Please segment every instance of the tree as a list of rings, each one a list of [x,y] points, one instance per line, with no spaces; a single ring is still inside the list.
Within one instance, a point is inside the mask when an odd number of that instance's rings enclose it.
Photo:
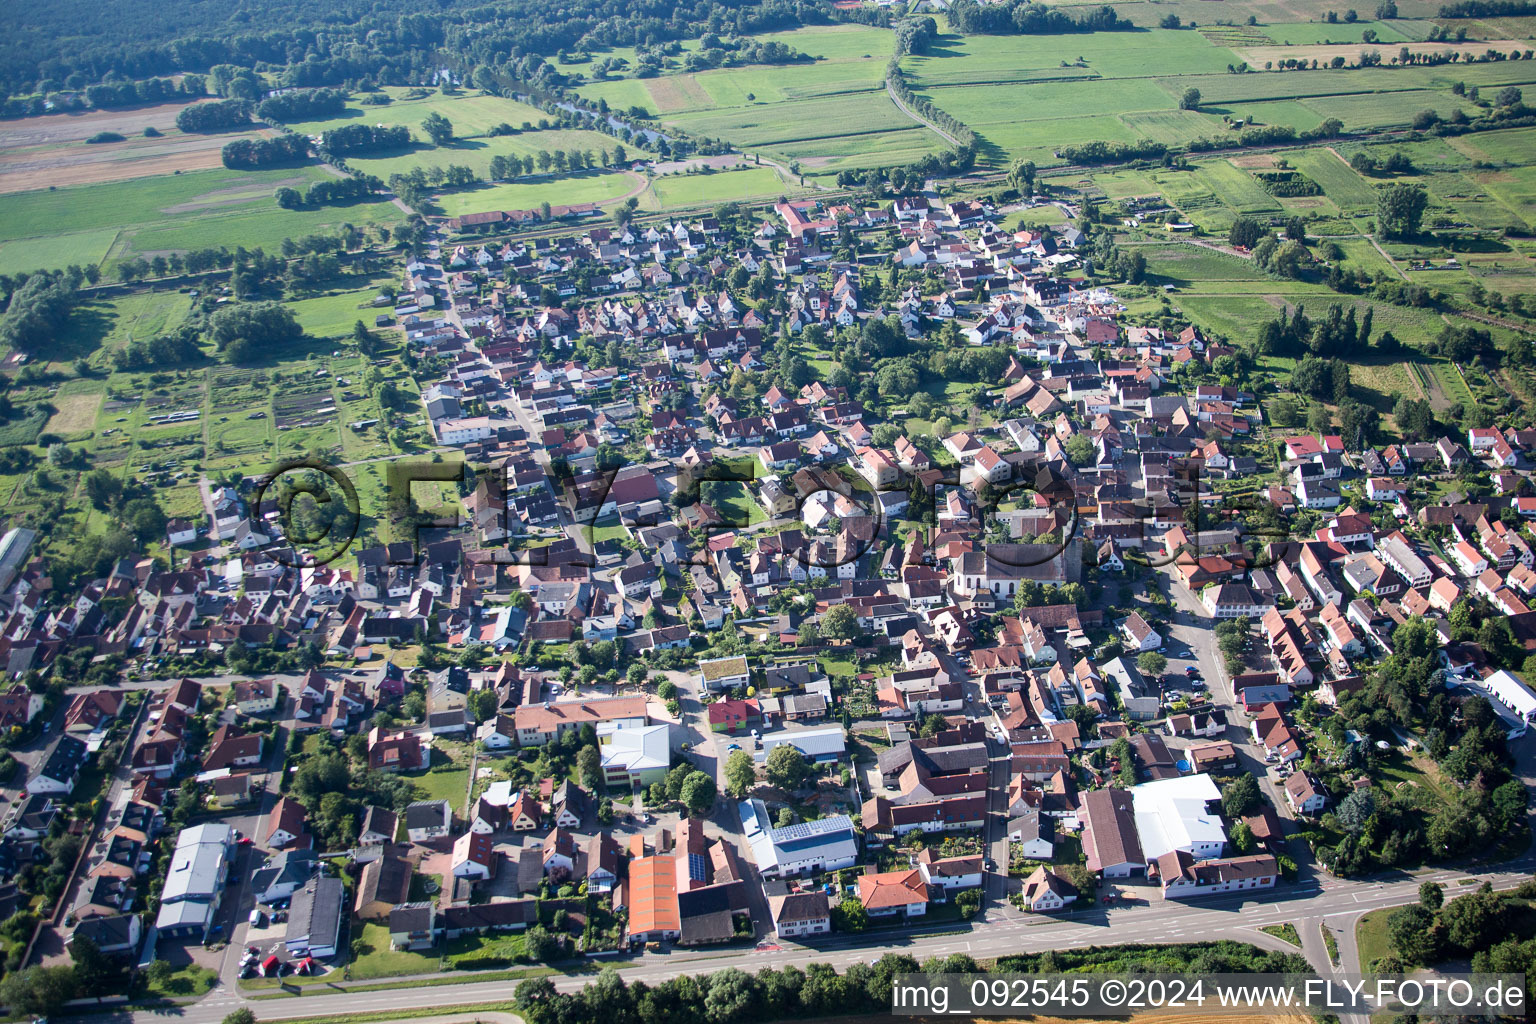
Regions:
[[[1444,887],[1439,883],[1431,881],[1426,881],[1418,888],[1420,905],[1432,912],[1438,911],[1441,907],[1444,899]]]
[[[955,904],[963,920],[970,920],[979,912],[981,904],[981,894],[979,890],[972,889],[962,891],[955,896]]]
[[[680,793],[680,799],[690,812],[699,815],[707,813],[713,806],[717,797],[717,785],[714,778],[701,771],[693,771],[685,780]]]
[[[740,798],[750,791],[756,781],[755,764],[752,756],[747,750],[738,750],[731,753],[727,759],[724,768],[727,794],[733,797]]]
[[[469,694],[467,704],[472,715],[477,722],[485,722],[495,718],[498,709],[499,701],[496,692],[491,689],[481,689],[473,691]]]
[[[770,785],[789,791],[794,791],[800,787],[809,775],[809,769],[801,751],[788,742],[775,747],[767,756],[765,766],[765,775]]]
[[[1232,827],[1231,837],[1234,846],[1240,856],[1250,854],[1257,848],[1256,839],[1250,827],[1243,821],[1239,821]]]
[[[1371,816],[1375,811],[1375,802],[1367,790],[1356,790],[1340,802],[1335,812],[1335,816],[1348,833],[1357,834],[1364,830]]]
[[[1419,185],[1398,182],[1382,188],[1378,193],[1377,222],[1384,237],[1391,239],[1411,238],[1418,235],[1423,214],[1428,204],[1427,192]]]
[[[1167,667],[1167,658],[1162,654],[1156,651],[1147,651],[1138,656],[1137,666],[1142,674],[1154,678],[1161,677]]]
[[[596,746],[588,744],[580,749],[576,760],[578,773],[582,786],[595,792],[600,791],[604,785],[604,778],[601,765],[601,757]]]
[[[1180,101],[1180,109],[1185,110],[1198,110],[1201,100],[1201,94],[1199,89],[1191,87],[1186,89],[1183,94]]]
[[[77,995],[75,972],[71,965],[53,967],[33,967],[7,974],[0,982],[0,1000],[13,1014],[23,1016],[48,1016]]]
[[[1076,433],[1065,443],[1064,450],[1069,460],[1075,468],[1095,464],[1097,457],[1097,450],[1092,440],[1085,433]]]
[[[541,924],[535,924],[527,929],[524,934],[524,950],[529,959],[536,962],[547,962],[558,957],[562,951],[563,944],[560,939]]]
[[[851,897],[843,900],[832,910],[833,925],[840,931],[851,933],[862,933],[868,926],[869,921],[867,912],[860,901]]]
[[[1262,803],[1256,780],[1251,774],[1241,773],[1229,783],[1222,795],[1222,811],[1229,819],[1238,819],[1253,813]]]
[[[744,1018],[757,1001],[759,996],[757,979],[738,968],[727,968],[716,972],[708,977],[708,990],[703,1001],[704,1017],[713,1024],[726,1024]],[[608,1004],[598,1004],[603,1006],[605,1014],[612,1011]]]
[[[845,604],[838,604],[832,606],[823,616],[820,629],[824,638],[835,641],[852,641],[859,633],[857,615],[851,607]]]
[[[800,625],[797,635],[797,643],[801,646],[815,646],[820,643],[821,635],[819,627],[813,622],[805,621]]]
[[[1409,905],[1392,912],[1388,917],[1388,933],[1393,947],[1406,966],[1428,963],[1433,957],[1436,945],[1432,931],[1435,916],[1421,905]]]
[[[439,112],[433,111],[421,122],[421,126],[432,140],[435,146],[442,146],[452,141],[454,137],[454,130],[450,121]]]
[[[1247,249],[1253,249],[1260,239],[1267,236],[1267,231],[1257,220],[1247,217],[1237,217],[1229,229],[1228,240],[1230,245]]]

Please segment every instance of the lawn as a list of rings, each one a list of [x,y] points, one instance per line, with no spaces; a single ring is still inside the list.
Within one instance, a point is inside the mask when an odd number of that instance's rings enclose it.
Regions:
[[[370,329],[378,312],[388,312],[388,307],[374,307],[371,302],[379,293],[379,287],[388,282],[389,278],[379,277],[360,286],[334,291],[326,295],[294,300],[287,303],[306,333],[321,338],[350,338],[356,321],[362,320]]]
[[[369,948],[367,952],[353,960],[350,966],[351,977],[355,979],[369,979],[405,975],[435,973],[439,970],[440,959],[436,954],[391,950],[388,926],[375,922],[362,923],[357,939]]]
[[[200,996],[210,991],[217,980],[217,974],[211,969],[192,963],[178,966],[165,980],[157,981],[147,977],[145,985],[145,995],[151,997],[174,998]]]
[[[407,776],[409,780],[421,793],[421,799],[428,800],[446,799],[455,810],[462,810],[465,804],[469,778],[468,767],[456,767],[435,768],[425,773]]]
[[[1372,963],[1380,958],[1394,953],[1388,929],[1388,919],[1396,908],[1383,908],[1369,912],[1357,921],[1355,935],[1361,969],[1369,970]]]
[[[710,485],[719,495],[715,504],[717,510],[725,520],[727,526],[738,527],[749,526],[767,520],[766,514],[759,504],[754,500],[743,483],[735,481],[717,481]]]
[[[630,535],[628,529],[619,522],[607,522],[599,524],[595,524],[590,527],[591,542],[595,544],[610,540],[621,541],[628,539]]]
[[[624,196],[643,184],[643,178],[629,172],[585,172],[581,175],[558,178],[546,178],[491,185],[444,193],[437,198],[437,204],[445,216],[460,216],[468,213],[520,209],[537,209],[545,202],[558,205],[608,201]]]

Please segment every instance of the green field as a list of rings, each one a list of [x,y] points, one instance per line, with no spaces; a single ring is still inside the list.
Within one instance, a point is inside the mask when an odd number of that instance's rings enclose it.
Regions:
[[[395,99],[390,104],[377,106],[350,105],[343,115],[320,121],[295,123],[289,126],[302,133],[313,134],[354,122],[408,126],[419,139],[426,138],[419,123],[431,113],[438,113],[450,120],[459,138],[487,134],[492,127],[504,122],[520,128],[525,121],[535,125],[550,115],[538,108],[514,100],[471,91],[453,95],[432,94],[420,99],[404,99],[409,90],[391,88],[384,91]]]
[[[283,184],[301,188],[328,177],[318,166],[292,169],[250,172],[219,169],[127,181],[0,195],[0,260],[18,269],[39,266],[23,253],[54,253],[56,266],[219,246],[277,249],[282,239],[333,230],[348,222],[356,226],[397,223],[405,216],[385,201],[290,211],[278,208],[271,195]]]
[[[697,205],[713,205],[730,201],[744,201],[802,192],[798,185],[784,180],[774,169],[765,166],[707,174],[662,176],[655,179],[642,200],[642,206],[649,209],[666,209]]]
[[[585,172],[579,176],[550,180],[497,184],[444,193],[435,202],[445,216],[458,216],[469,213],[499,210],[536,209],[544,202],[561,205],[612,200],[638,190],[644,179],[632,172]]]
[[[884,73],[894,40],[886,30],[847,25],[812,27],[760,37],[783,42],[816,57],[816,62],[785,67],[744,67],[587,83],[578,90],[585,98],[602,99],[621,109],[637,107],[696,136],[724,139],[749,153],[759,153],[783,161],[798,160],[807,174],[831,175],[842,169],[910,162],[946,147],[940,137],[901,112],[884,92]]]
[[[62,268],[71,265],[98,265],[104,260],[118,236],[118,229],[105,228],[10,240],[0,243],[0,273]]]

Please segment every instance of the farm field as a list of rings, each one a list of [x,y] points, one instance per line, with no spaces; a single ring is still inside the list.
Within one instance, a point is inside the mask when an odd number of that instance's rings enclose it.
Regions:
[[[816,62],[788,67],[744,67],[587,83],[577,90],[587,99],[602,99],[621,109],[636,107],[695,136],[723,139],[749,153],[759,153],[783,161],[798,160],[808,175],[829,176],[843,169],[911,162],[947,147],[938,135],[901,112],[884,92],[884,73],[893,43],[888,31],[848,25],[815,27],[755,37],[780,41],[819,58]]]
[[[58,114],[0,122],[0,193],[131,179],[221,166],[220,150],[232,139],[252,137],[265,132],[183,133],[175,127],[176,116],[187,104],[171,103],[126,110],[94,110],[82,113]],[[125,137],[121,142],[90,144],[84,140],[100,132],[114,132]],[[152,129],[160,134],[146,137],[145,129]]]
[[[419,140],[426,137],[419,124],[431,113],[438,113],[450,120],[458,138],[486,135],[495,125],[506,122],[520,129],[526,121],[536,126],[541,119],[547,120],[550,116],[543,110],[515,100],[472,91],[453,95],[433,93],[418,99],[407,99],[409,90],[387,87],[384,92],[392,97],[392,103],[378,106],[367,106],[354,102],[340,116],[324,120],[292,123],[288,127],[305,134],[315,134],[350,123],[371,123],[408,126]]]
[[[98,263],[154,253],[236,245],[275,251],[283,238],[333,230],[345,223],[361,226],[398,223],[405,215],[385,201],[290,211],[278,208],[271,195],[278,186],[302,187],[328,177],[320,168],[312,166],[268,171],[205,170],[138,180],[0,195],[0,263],[15,269],[57,268],[73,263]]]
[[[674,175],[655,178],[641,200],[641,208],[661,210],[691,205],[710,205],[725,202],[774,197],[804,191],[795,183],[786,181],[772,168],[764,166],[704,175]]]
[[[386,182],[392,174],[406,173],[416,168],[441,167],[460,165],[470,167],[480,178],[488,178],[491,160],[497,156],[536,157],[539,152],[582,150],[601,160],[601,154],[622,143],[597,131],[552,129],[491,138],[459,138],[445,146],[435,147],[422,143],[409,150],[387,155],[349,157],[348,164],[355,170],[375,175]],[[632,160],[650,155],[635,145],[628,145],[623,148]]]
[[[645,188],[645,178],[632,172],[585,172],[581,175],[551,180],[501,183],[442,193],[436,199],[436,204],[445,216],[457,216],[477,212],[518,209],[536,209],[544,202],[561,205],[614,200],[632,193],[637,194]]]

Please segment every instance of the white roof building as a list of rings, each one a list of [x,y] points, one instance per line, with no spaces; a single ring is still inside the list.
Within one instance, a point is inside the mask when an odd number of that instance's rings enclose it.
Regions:
[[[625,729],[619,722],[602,722],[596,727],[604,772],[623,772],[633,775],[658,768],[664,770],[670,766],[669,726],[664,724]]]
[[[858,858],[858,844],[853,823],[847,815],[837,815],[773,829],[768,812],[762,800],[740,801],[738,809],[745,837],[761,874],[768,877],[783,877],[818,871],[836,870],[854,865]]]
[[[1210,808],[1220,801],[1220,791],[1209,775],[1203,773],[1153,781],[1131,787],[1134,817],[1144,856],[1149,865],[1169,851],[1183,851],[1198,859],[1218,857],[1224,853],[1227,839],[1219,812]]]

